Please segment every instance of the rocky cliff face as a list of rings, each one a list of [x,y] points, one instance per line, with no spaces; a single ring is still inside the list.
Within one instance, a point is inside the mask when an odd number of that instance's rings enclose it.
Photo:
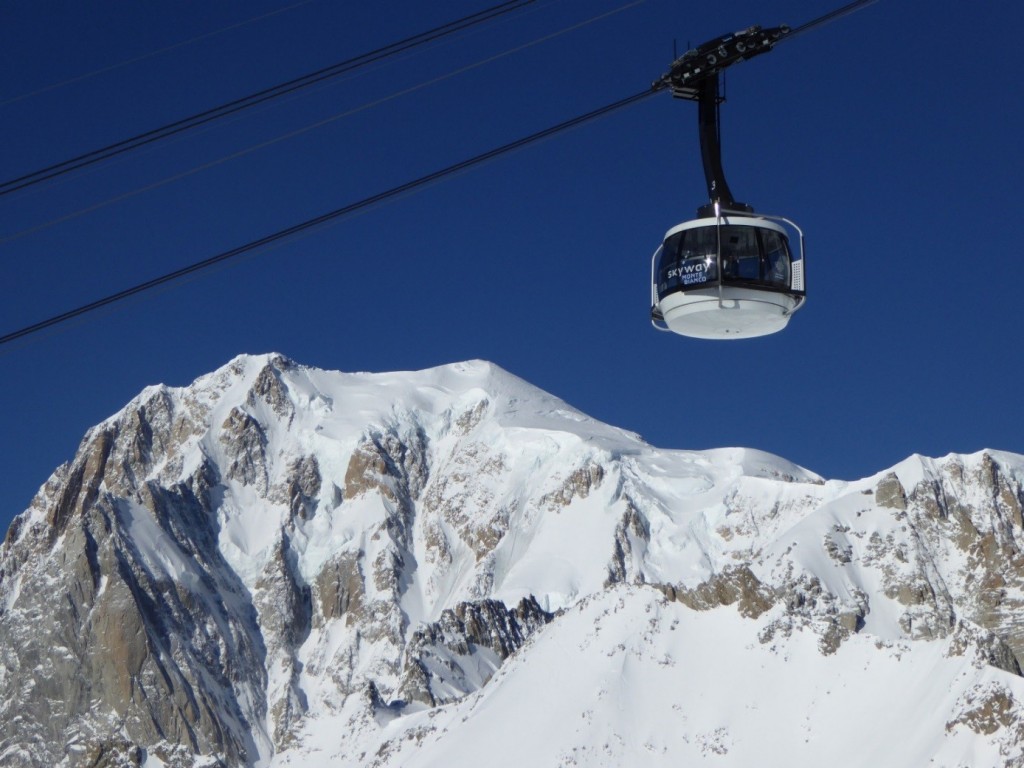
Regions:
[[[962,695],[937,716],[950,740],[970,734],[998,751],[1005,764],[1020,765],[1024,718],[1019,666],[1024,653],[1024,458],[995,452],[933,460],[914,457],[887,472],[854,483],[827,482],[774,456],[739,450],[690,453],[652,449],[635,436],[603,425],[484,362],[404,374],[339,374],[303,368],[279,356],[241,357],[185,389],[151,388],[86,435],[74,459],[54,473],[9,531],[0,551],[0,764],[7,766],[192,766],[405,764],[401,744],[441,738],[422,718],[475,707],[511,657],[527,654],[533,638],[602,595],[630,590],[662,611],[735,612],[758,647],[777,650],[811,637],[821,658],[840,657],[845,643],[871,638],[879,653],[936,646],[971,670],[998,669],[999,679],[965,677]]]

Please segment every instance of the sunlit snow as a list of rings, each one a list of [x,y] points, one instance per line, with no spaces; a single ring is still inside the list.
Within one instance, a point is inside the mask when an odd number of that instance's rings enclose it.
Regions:
[[[249,595],[232,595],[231,606],[278,586],[274,568],[291,570],[313,607],[325,567],[355,568],[360,613],[315,615],[293,649],[265,628],[267,702],[243,701],[243,712],[267,711],[295,690],[305,708],[285,741],[274,743],[271,714],[251,734],[263,768],[338,766],[596,766],[761,765],[996,765],[1019,754],[1010,737],[984,738],[958,720],[981,695],[1024,702],[1024,680],[989,664],[962,639],[976,630],[964,579],[973,561],[924,517],[909,521],[906,495],[950,473],[966,478],[992,457],[1024,478],[1024,458],[991,452],[939,459],[912,456],[891,470],[854,482],[828,481],[779,457],[742,447],[697,451],[659,450],[628,431],[603,424],[491,364],[475,361],[415,372],[345,374],[306,368],[274,355],[240,357],[185,389],[150,388],[105,423],[110,426],[158,396],[171,399],[180,441],[153,463],[146,481],[172,487],[214,466],[213,527],[219,556]],[[511,609],[526,597],[555,616],[505,662],[489,648],[439,649],[419,662],[437,706],[399,698],[406,655],[417,631],[433,626],[456,607],[494,599]],[[122,499],[117,506],[126,537],[152,575],[201,593],[204,578],[161,520],[139,500]],[[315,461],[317,490],[296,513],[294,475],[310,456]],[[967,482],[957,503],[988,511],[997,501]],[[707,585],[732,574],[754,593],[740,596]],[[19,600],[19,576],[4,582],[4,611]],[[277,606],[261,603],[263,624]],[[940,615],[947,602],[959,625]]]

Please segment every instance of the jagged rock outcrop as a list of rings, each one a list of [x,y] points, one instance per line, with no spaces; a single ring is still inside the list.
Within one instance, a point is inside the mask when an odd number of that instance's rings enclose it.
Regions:
[[[4,682],[20,682],[19,688],[5,690],[0,715],[3,744],[20,746],[7,765],[57,765],[66,748],[88,734],[88,745],[109,763],[118,755],[135,755],[135,747],[122,749],[118,743],[153,746],[164,743],[183,746],[190,754],[219,754],[229,763],[246,763],[256,752],[243,724],[261,712],[243,712],[240,700],[262,701],[255,694],[264,687],[263,648],[254,616],[233,600],[244,590],[223,562],[214,538],[188,524],[204,513],[196,494],[204,485],[203,467],[190,481],[170,490],[145,485],[131,498],[117,497],[104,488],[130,483],[118,465],[107,461],[120,430],[116,427],[87,442],[69,474],[75,484],[82,477],[81,495],[73,505],[66,505],[66,493],[58,493],[58,513],[41,518],[59,533],[46,548],[24,535],[8,545],[13,551],[25,546],[17,574],[2,586],[18,591],[2,614]],[[153,538],[173,543],[164,554],[170,568],[160,569],[140,543]]]
[[[708,610],[722,606],[736,604],[740,615],[751,618],[756,618],[771,608],[777,598],[770,589],[760,581],[747,566],[729,567],[693,588],[667,585],[658,585],[669,599],[676,600],[695,610]]]
[[[416,701],[433,706],[457,699],[483,686],[501,663],[516,651],[531,634],[552,620],[554,615],[542,609],[535,598],[525,598],[512,609],[495,600],[458,604],[452,609],[445,609],[438,621],[416,630],[406,649],[405,673],[396,697],[402,701]]]

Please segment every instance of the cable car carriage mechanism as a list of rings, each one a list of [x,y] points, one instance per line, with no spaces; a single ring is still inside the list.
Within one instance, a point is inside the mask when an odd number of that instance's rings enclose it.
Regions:
[[[651,267],[651,322],[656,328],[691,337],[707,339],[739,339],[766,335],[782,330],[805,301],[804,236],[798,225],[783,217],[756,214],[751,206],[735,201],[726,181],[722,167],[719,125],[720,73],[729,65],[773,49],[774,44],[791,32],[787,26],[765,29],[755,26],[711,41],[688,52],[674,62],[668,74],[655,83],[656,88],[671,88],[675,98],[697,101],[701,155],[710,202],[698,209],[697,218],[670,228],[654,254]],[[793,235],[799,247],[794,251],[790,243]]]

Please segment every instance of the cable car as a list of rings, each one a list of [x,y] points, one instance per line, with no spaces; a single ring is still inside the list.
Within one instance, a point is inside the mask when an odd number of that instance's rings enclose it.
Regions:
[[[676,60],[669,71],[654,87],[670,87],[675,97],[697,102],[701,156],[710,202],[697,210],[698,218],[669,228],[651,262],[651,322],[657,329],[702,339],[738,339],[762,336],[781,331],[805,301],[804,235],[797,225],[784,217],[756,214],[751,206],[736,201],[727,183],[722,165],[719,120],[721,72],[728,66],[767,51],[791,32],[788,27],[771,28],[752,27],[705,43]],[[790,244],[790,237],[795,234],[798,247],[795,254]]]
[[[724,210],[716,203],[701,210],[702,217],[670,228],[651,260],[651,320],[656,328],[700,339],[740,339],[766,335],[782,330],[805,300],[804,283],[803,234],[796,224],[786,219],[742,211]],[[798,235],[799,248],[796,254],[792,252],[786,224]]]

